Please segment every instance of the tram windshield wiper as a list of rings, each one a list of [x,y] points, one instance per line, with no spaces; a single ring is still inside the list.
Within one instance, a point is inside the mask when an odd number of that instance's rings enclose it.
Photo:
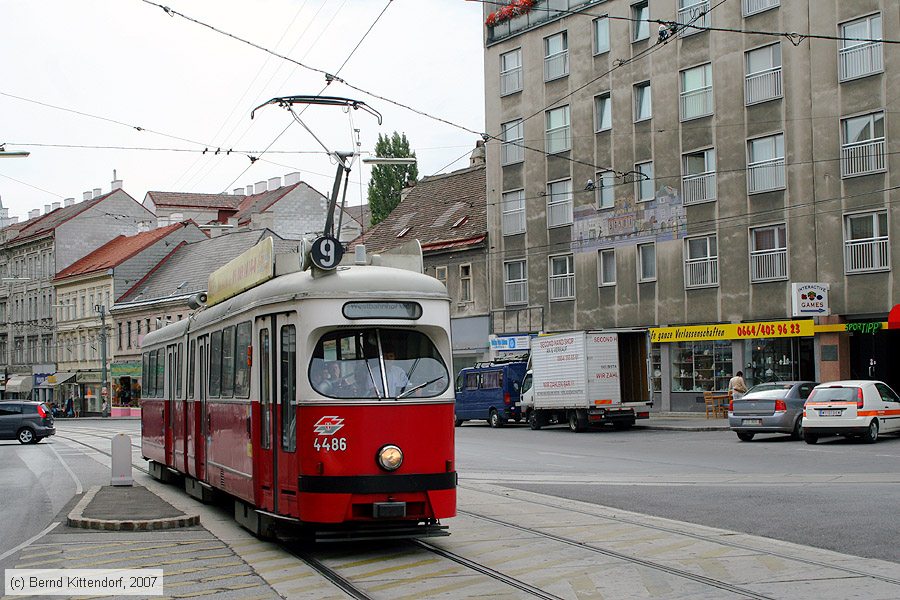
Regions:
[[[397,399],[400,399],[404,398],[413,392],[441,380],[444,376],[441,376],[434,379],[425,382],[406,390],[400,394],[397,395]]]

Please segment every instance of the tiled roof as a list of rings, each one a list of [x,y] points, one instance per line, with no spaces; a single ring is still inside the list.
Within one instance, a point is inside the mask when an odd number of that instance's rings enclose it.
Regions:
[[[211,194],[193,193],[148,191],[147,195],[157,207],[176,208],[180,207],[191,208],[201,208],[213,210],[236,210],[246,196],[223,194]]]
[[[237,212],[231,218],[238,218],[238,224],[244,224],[249,222],[252,215],[265,212],[270,206],[301,185],[310,187],[301,181],[295,184],[280,187],[274,190],[269,191],[244,197],[237,208]]]
[[[123,189],[117,189],[106,194],[65,207],[58,208],[37,218],[26,221],[16,236],[6,241],[16,243],[44,235],[90,208],[100,203],[116,193],[120,193],[134,201]],[[148,212],[148,216],[153,213]]]
[[[144,278],[136,284],[121,297],[116,300],[116,304],[144,301],[191,294],[207,290],[209,274],[213,271],[256,244],[266,237],[274,237],[276,254],[296,251],[298,243],[284,240],[268,229],[229,233],[216,237],[180,246]]]
[[[56,275],[55,280],[59,280],[76,275],[81,275],[106,270],[120,264],[146,248],[181,228],[194,224],[191,220],[162,227],[130,236],[120,235],[91,253],[65,268]]]
[[[444,246],[455,247],[468,246],[480,243],[486,238],[486,190],[485,167],[481,165],[444,174],[426,177],[417,183],[385,220],[366,232],[350,244],[364,243],[368,252],[383,252],[417,238],[425,249],[440,249]],[[404,235],[398,237],[405,230]]]

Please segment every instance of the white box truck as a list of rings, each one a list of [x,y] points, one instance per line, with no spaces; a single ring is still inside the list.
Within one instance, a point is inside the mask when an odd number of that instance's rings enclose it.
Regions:
[[[568,424],[571,430],[577,432],[585,430],[588,426],[609,424],[624,429],[632,426],[637,418],[648,418],[652,402],[648,400],[623,402],[619,354],[619,335],[614,332],[587,332],[582,331],[537,337],[532,340],[531,367],[523,383],[521,406],[532,429],[554,424]]]

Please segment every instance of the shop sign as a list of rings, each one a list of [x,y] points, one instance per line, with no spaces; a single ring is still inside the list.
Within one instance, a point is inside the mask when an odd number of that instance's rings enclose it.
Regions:
[[[846,332],[853,333],[862,333],[873,334],[882,329],[888,329],[888,322],[852,322],[850,323],[832,324],[816,325],[814,329],[815,333],[842,333]]]
[[[519,352],[528,351],[530,347],[530,336],[491,336],[489,340],[491,350],[497,352]]]
[[[101,372],[78,372],[75,380],[79,383],[101,383]]]
[[[123,377],[140,378],[142,370],[141,360],[137,360],[133,361],[124,361],[111,363],[110,374],[111,378],[116,379]]]
[[[826,316],[831,314],[828,299],[828,293],[831,285],[827,283],[791,283],[792,295],[792,316]]]
[[[746,339],[813,336],[814,332],[814,324],[812,320],[794,320],[792,321],[772,321],[748,323],[654,328],[649,328],[652,343],[669,342]]]
[[[259,284],[270,279],[274,276],[274,243],[273,238],[269,237],[211,273],[208,280],[208,291],[207,306],[211,306],[234,296]]]

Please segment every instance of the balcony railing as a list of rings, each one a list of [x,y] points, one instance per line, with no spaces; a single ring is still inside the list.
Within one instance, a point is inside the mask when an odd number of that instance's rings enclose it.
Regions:
[[[885,160],[885,141],[883,137],[874,140],[843,145],[841,149],[841,169],[842,177],[848,177],[884,171],[886,167]]]
[[[680,93],[681,115],[682,121],[712,114],[713,110],[712,103],[712,87],[710,86],[704,88],[687,92]]]
[[[761,72],[750,74],[745,77],[745,105],[750,105],[783,97],[782,84],[782,68],[779,66]]]
[[[575,278],[574,274],[569,274],[565,275],[555,275],[550,277],[550,300],[570,299],[575,297]]]
[[[551,227],[569,224],[571,224],[573,220],[572,201],[568,201],[566,202],[561,202],[548,205],[547,212],[548,226]]]
[[[568,67],[568,52],[563,52],[552,56],[544,58],[544,77],[545,81],[548,81],[567,75],[569,70]]]
[[[882,42],[867,42],[839,50],[839,78],[841,82],[883,71],[883,59]]]
[[[785,187],[785,175],[784,171],[785,163],[784,158],[778,158],[749,164],[747,173],[748,181],[748,193],[756,193],[773,190],[781,189]]]
[[[698,27],[709,27],[709,1],[707,0],[702,2],[685,7],[678,10],[676,19],[680,29],[689,24]],[[690,35],[704,30],[689,26],[683,30],[682,36]]]
[[[505,305],[522,304],[527,303],[527,283],[523,281],[519,282],[507,282],[505,285]]]
[[[688,259],[685,264],[685,286],[689,288],[696,287],[714,286],[718,284],[718,260],[716,256],[712,258]]]
[[[847,274],[890,269],[888,237],[845,241],[845,268]]]
[[[501,145],[501,165],[505,165],[524,161],[524,148],[516,142],[506,142]]]
[[[748,16],[768,9],[780,5],[780,0],[743,0],[743,15]]]
[[[523,233],[525,232],[526,222],[524,209],[514,211],[504,212],[502,216],[502,235],[511,235]]]
[[[523,71],[521,67],[517,68],[501,74],[500,85],[500,91],[501,95],[505,95],[520,91],[523,89]]]
[[[778,248],[780,249],[755,251],[751,251],[751,280],[755,282],[783,279],[787,277],[787,248]]]
[[[717,196],[716,179],[716,172],[709,172],[700,174],[683,176],[683,203],[686,205],[715,200]]]
[[[569,126],[563,127],[547,131],[546,151],[551,154],[567,151],[571,149],[571,136]]]

